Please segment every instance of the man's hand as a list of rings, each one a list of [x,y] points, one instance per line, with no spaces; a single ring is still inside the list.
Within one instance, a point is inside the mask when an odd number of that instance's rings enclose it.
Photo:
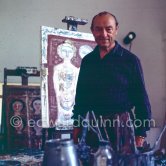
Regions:
[[[75,144],[79,143],[78,142],[78,139],[81,132],[81,128],[77,128],[79,127],[73,129],[73,139]]]
[[[143,147],[143,144],[145,140],[145,138],[141,136],[136,136],[135,139],[137,148],[138,147]]]

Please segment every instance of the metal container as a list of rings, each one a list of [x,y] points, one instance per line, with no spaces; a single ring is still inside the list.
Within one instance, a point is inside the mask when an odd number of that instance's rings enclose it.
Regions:
[[[79,166],[79,163],[75,148],[75,144],[74,146],[73,140],[67,139],[62,140],[58,139],[54,139],[46,141],[45,149],[44,151],[43,166]]]
[[[52,139],[47,141],[46,140],[44,152],[43,163],[42,165],[45,166],[60,166],[60,165],[61,159],[60,161],[61,156],[60,151],[61,153],[60,149],[61,151],[60,146],[60,140],[58,139]]]
[[[112,151],[111,149],[108,141],[100,141],[100,143],[99,147],[97,151],[94,155],[94,162],[93,166],[113,166],[113,156]]]
[[[65,140],[61,140],[61,166],[79,166],[79,163],[75,147],[73,141],[74,140],[68,139],[63,139]]]

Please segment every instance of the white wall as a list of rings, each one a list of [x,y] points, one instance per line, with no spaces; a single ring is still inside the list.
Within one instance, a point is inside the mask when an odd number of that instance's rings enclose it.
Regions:
[[[166,108],[166,67],[166,45],[164,41],[166,40],[166,11],[165,13],[166,5],[166,0],[104,0],[100,1],[94,0],[60,0],[62,1],[54,0],[0,0],[0,82],[3,82],[3,72],[4,66],[12,70],[18,66],[31,66],[40,67],[40,58],[41,54],[40,39],[40,26],[43,25],[65,29],[66,29],[67,25],[61,21],[65,16],[73,16],[88,19],[89,23],[86,25],[78,27],[78,31],[85,32],[90,32],[89,28],[92,17],[99,12],[105,10],[109,11],[115,14],[119,20],[120,26],[118,40],[122,45],[122,40],[129,31],[134,31],[137,36],[133,43],[132,50],[141,60],[144,72],[145,80],[151,103],[152,106],[153,116],[157,121],[157,125],[163,125],[164,115]],[[14,80],[10,79],[8,80],[12,82]]]

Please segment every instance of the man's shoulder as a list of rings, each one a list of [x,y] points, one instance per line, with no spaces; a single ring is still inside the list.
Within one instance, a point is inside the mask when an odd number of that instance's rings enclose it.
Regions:
[[[135,54],[131,52],[125,48],[119,45],[121,47],[119,48],[121,51],[121,55],[119,55],[123,58],[128,59],[126,60],[131,60],[136,61],[134,60],[139,61],[139,57]]]

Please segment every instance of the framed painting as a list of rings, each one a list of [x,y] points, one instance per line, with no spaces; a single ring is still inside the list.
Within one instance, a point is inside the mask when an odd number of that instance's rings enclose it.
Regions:
[[[4,99],[3,111],[5,111],[6,117],[7,136],[7,140],[8,150],[13,150],[21,148],[34,148],[39,149],[41,148],[42,138],[42,127],[40,123],[41,123],[41,107],[40,90],[40,86],[31,86],[9,85],[5,85],[3,91],[4,89],[3,101]]]
[[[92,34],[79,32],[60,29],[53,28],[44,26],[41,27],[42,47],[42,55],[41,62],[42,66],[41,79],[41,91],[42,113],[42,127],[56,127],[56,129],[65,130],[71,130],[73,122],[71,118],[72,116],[72,110],[75,103],[75,99],[76,87],[79,71],[82,59],[85,55],[92,51],[96,45],[93,38]]]

